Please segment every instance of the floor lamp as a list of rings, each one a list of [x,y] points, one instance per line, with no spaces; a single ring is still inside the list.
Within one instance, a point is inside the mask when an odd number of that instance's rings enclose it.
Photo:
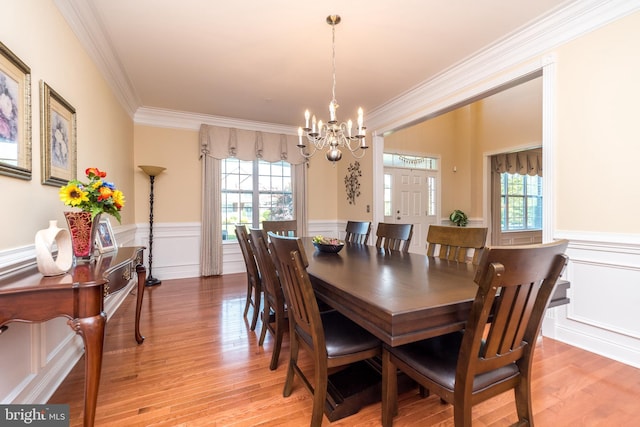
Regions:
[[[167,168],[156,166],[142,165],[138,167],[143,170],[150,178],[150,189],[149,204],[150,208],[149,212],[149,255],[148,259],[149,269],[148,276],[145,282],[145,286],[153,286],[161,284],[160,280],[152,276],[152,264],[153,256],[152,252],[153,244],[153,214],[154,192],[154,185],[155,177],[164,171]]]

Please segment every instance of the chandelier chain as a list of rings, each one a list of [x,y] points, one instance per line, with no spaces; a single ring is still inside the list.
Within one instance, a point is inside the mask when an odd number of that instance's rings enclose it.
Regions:
[[[338,106],[336,98],[336,59],[335,36],[335,28],[336,24],[332,22],[332,68],[333,76],[332,74],[333,79],[332,92],[332,101],[336,109]]]

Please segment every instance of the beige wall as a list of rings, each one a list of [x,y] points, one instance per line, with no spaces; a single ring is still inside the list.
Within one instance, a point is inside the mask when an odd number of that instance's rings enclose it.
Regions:
[[[325,153],[318,152],[311,158],[308,170],[308,217],[310,221],[333,220],[337,218],[339,201],[337,198],[339,164],[343,163],[345,158],[335,165],[325,159]]]
[[[523,147],[540,146],[542,141],[542,77],[527,82],[494,95],[479,102],[477,114],[479,118],[476,128],[477,136],[477,142],[484,152],[496,152],[501,151],[508,147]]]
[[[199,222],[200,166],[197,153],[197,132],[135,126],[131,121],[50,0],[23,0],[2,3],[3,16],[12,16],[0,25],[0,39],[32,69],[32,181],[26,181],[0,176],[0,192],[10,196],[11,206],[0,213],[0,223],[4,224],[0,239],[0,250],[30,245],[37,230],[46,227],[50,218],[63,223],[64,206],[58,199],[58,188],[41,185],[40,146],[39,81],[44,80],[78,110],[78,170],[81,175],[86,167],[95,166],[108,171],[109,177],[125,194],[127,202],[122,214],[124,225],[148,220],[148,178],[135,166],[145,163],[167,166],[167,171],[156,180],[156,220],[160,222]],[[640,60],[637,54],[640,14],[636,13],[560,47],[552,52],[557,55],[556,108],[557,139],[556,228],[570,230],[633,233],[640,227],[634,220],[620,219],[638,212],[640,191],[635,183],[634,165],[639,153],[636,103],[640,96]],[[481,216],[481,158],[483,153],[508,148],[517,135],[526,135],[513,145],[538,144],[540,128],[530,123],[519,123],[518,118],[540,116],[539,108],[524,114],[518,111],[539,103],[540,89],[526,96],[513,96],[511,91],[503,93],[511,108],[503,108],[488,102],[458,112],[447,122],[438,124],[436,129],[415,127],[396,132],[385,139],[385,146],[392,147],[397,143],[411,143],[409,151],[442,155],[443,214],[458,207],[475,217]],[[311,162],[309,170],[309,220],[370,219],[365,206],[372,203],[372,150],[360,161],[362,170],[361,195],[353,206],[347,203],[344,182],[348,165],[354,161],[348,154],[334,167],[319,154]],[[458,191],[467,185],[471,189],[469,193]]]
[[[580,231],[592,231],[631,234],[640,232],[640,223],[637,219],[640,211],[640,190],[637,164],[640,157],[640,133],[638,124],[640,92],[640,57],[638,48],[640,37],[640,13],[636,13],[561,47],[557,52],[557,151],[556,224],[558,229]]]
[[[133,122],[121,107],[108,86],[71,31],[51,0],[2,1],[1,11],[0,40],[31,68],[32,118],[32,180],[28,181],[0,176],[0,191],[6,200],[0,214],[0,250],[24,246],[33,244],[35,233],[39,230],[47,227],[49,220],[56,219],[60,225],[65,224],[62,212],[66,209],[58,197],[58,187],[41,185],[40,148],[40,98],[39,83],[42,79],[77,110],[78,173],[81,178],[86,167],[97,167],[108,172],[107,179],[112,181],[124,192],[127,203],[122,212],[123,224],[132,223],[135,217],[129,205],[135,200],[133,181]]]
[[[365,151],[364,157],[357,159],[350,154],[343,152],[343,159],[337,164],[336,191],[335,196],[337,200],[337,215],[335,218],[343,220],[367,221],[371,221],[373,216],[373,150],[370,148]],[[362,176],[358,178],[360,195],[356,197],[354,204],[349,204],[347,197],[347,192],[345,183],[345,179],[349,173],[348,168],[355,164],[356,160],[360,165],[360,169]],[[368,145],[371,146],[371,138],[367,136]],[[367,212],[367,204],[369,207],[369,212]]]
[[[458,177],[451,172],[456,164],[455,155],[457,150],[456,143],[456,117],[454,113],[441,115],[417,125],[406,128],[393,133],[386,137],[384,141],[385,147],[385,152],[415,154],[422,154],[431,156],[440,157],[441,161],[442,206],[443,212],[458,208],[469,212],[469,206],[462,207],[458,201],[459,195],[454,192],[443,189],[455,188]],[[460,163],[459,170],[465,170]]]
[[[136,166],[140,165],[151,165],[164,167],[167,169],[156,177],[154,183],[154,222],[201,222],[201,166],[199,158],[199,150],[198,131],[161,128],[139,125],[135,125],[134,130],[135,147],[134,152],[136,194],[138,194],[135,205],[135,219],[137,223],[144,223],[149,221],[149,199],[150,181],[148,176]]]
[[[194,130],[172,129],[155,127],[137,124],[134,132],[135,146],[134,153],[135,165],[149,164],[168,168],[155,179],[154,192],[154,222],[201,222],[201,166],[199,158],[199,132]],[[323,153],[317,153],[311,160],[308,170],[309,178],[309,220],[335,220],[338,216],[338,206],[342,201],[346,204],[343,181],[344,177],[337,176],[344,167],[344,175],[350,158],[346,156],[335,167],[326,160]],[[135,203],[135,221],[144,224],[149,218],[149,179],[139,168],[136,172],[136,194],[140,195]],[[363,210],[365,204],[358,204]],[[368,182],[369,189],[370,197],[372,193]]]
[[[548,53],[555,55],[557,74],[555,81],[555,97],[552,101],[555,107],[555,201],[555,229],[563,231],[632,234],[637,234],[640,226],[635,219],[640,208],[640,188],[636,183],[635,164],[640,152],[637,103],[640,98],[640,56],[636,53],[640,35],[640,13],[635,13],[576,39]],[[445,161],[445,148],[435,154],[442,154],[443,214],[455,208],[465,209],[468,203],[471,216],[476,217],[482,216],[482,154],[505,150],[512,146],[523,147],[541,145],[541,80],[537,79],[529,84],[539,86],[527,95],[514,95],[513,88],[495,98],[509,107],[503,107],[490,101],[473,107],[475,121],[476,136],[459,136],[448,150],[458,164],[468,164],[461,151],[461,140],[475,144],[468,150],[473,156],[469,176],[460,178],[460,165],[455,179],[451,177],[451,165]],[[400,135],[415,133],[411,138],[415,143],[428,140],[429,122],[395,133],[385,138],[385,147],[396,142]],[[467,181],[472,192],[467,196],[451,194],[465,187]],[[521,122],[523,117],[537,118],[529,123]],[[458,120],[461,124],[465,119],[460,111]],[[433,149],[429,147],[424,151],[433,155]]]
[[[402,130],[393,133],[385,138],[385,151],[390,152],[421,153],[427,155],[441,157],[442,214],[445,219],[452,210],[459,209],[465,211],[471,218],[481,218],[483,211],[483,159],[486,154],[512,150],[527,147],[540,146],[542,139],[542,81],[538,78],[471,104]]]

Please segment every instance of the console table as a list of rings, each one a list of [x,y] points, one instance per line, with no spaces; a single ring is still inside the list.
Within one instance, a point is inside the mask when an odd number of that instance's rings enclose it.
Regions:
[[[137,294],[135,324],[135,339],[140,344],[144,339],[139,330],[140,315],[145,286],[146,270],[143,264],[143,255],[144,247],[120,247],[116,252],[101,254],[94,263],[76,265],[66,274],[46,278],[40,274],[35,266],[25,268],[0,279],[0,327],[12,321],[31,322],[41,322],[63,316],[69,318],[68,325],[83,338],[85,349],[84,427],[93,426],[101,371],[106,315],[103,310],[105,297],[124,288],[137,273]]]

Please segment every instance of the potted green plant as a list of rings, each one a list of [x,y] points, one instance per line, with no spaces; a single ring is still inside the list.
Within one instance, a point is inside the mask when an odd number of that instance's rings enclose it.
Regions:
[[[449,219],[458,226],[462,227],[466,226],[468,222],[468,218],[467,216],[463,211],[459,210],[454,210],[450,215]]]

